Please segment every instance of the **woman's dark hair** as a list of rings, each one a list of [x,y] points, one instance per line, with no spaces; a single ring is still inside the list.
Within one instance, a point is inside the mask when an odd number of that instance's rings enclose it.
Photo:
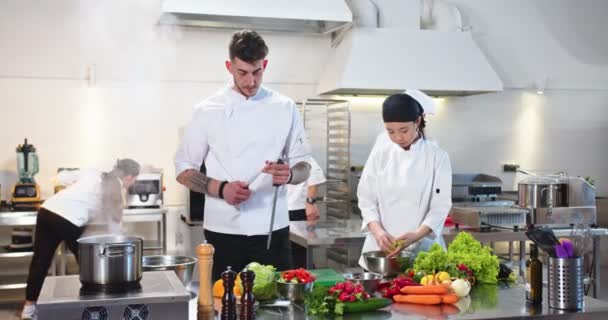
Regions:
[[[268,52],[268,48],[264,40],[256,31],[245,29],[234,33],[229,45],[229,56],[232,61],[235,57],[245,62],[250,63],[266,58]]]
[[[426,122],[424,114],[424,110],[420,103],[418,103],[419,116],[420,118],[419,130],[422,137],[424,139],[426,138],[424,130],[426,127]]]
[[[426,120],[424,118],[424,114],[421,114],[420,117],[421,120],[419,126],[419,131],[423,139],[425,139],[426,138],[424,130],[425,127],[426,129]]]

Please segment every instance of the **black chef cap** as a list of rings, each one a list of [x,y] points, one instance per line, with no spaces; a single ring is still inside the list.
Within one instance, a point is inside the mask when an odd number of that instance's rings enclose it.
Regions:
[[[384,122],[409,122],[416,121],[418,117],[423,115],[424,110],[417,100],[406,94],[395,94],[388,97],[383,103],[383,108],[382,113]]]

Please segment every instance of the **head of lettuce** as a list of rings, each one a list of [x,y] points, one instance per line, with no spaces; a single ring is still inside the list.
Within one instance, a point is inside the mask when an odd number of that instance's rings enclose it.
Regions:
[[[253,292],[255,299],[261,301],[275,299],[277,294],[276,280],[275,275],[276,268],[271,265],[262,265],[256,262],[252,262],[245,267],[246,270],[254,271],[255,275],[253,288]]]

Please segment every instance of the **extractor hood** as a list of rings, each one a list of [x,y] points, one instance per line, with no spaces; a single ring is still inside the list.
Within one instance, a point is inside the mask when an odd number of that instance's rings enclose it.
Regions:
[[[408,30],[396,28],[352,28],[331,52],[318,84],[317,93],[322,94],[350,95],[354,94],[367,95],[388,95],[402,92],[410,88],[416,88],[432,96],[467,95],[499,91],[503,89],[502,82],[468,32],[439,31],[431,30]]]
[[[165,0],[163,4],[163,13],[159,23],[203,27],[228,28],[240,29],[247,28],[258,30],[284,31],[297,32],[328,33],[342,28],[352,23],[352,14],[344,0],[258,0],[254,1],[238,0]]]

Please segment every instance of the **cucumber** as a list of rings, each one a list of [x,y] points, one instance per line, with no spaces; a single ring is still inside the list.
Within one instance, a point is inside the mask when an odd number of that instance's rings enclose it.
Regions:
[[[351,313],[371,311],[386,307],[392,304],[392,300],[384,298],[370,298],[363,301],[350,302],[344,303],[344,313]]]

